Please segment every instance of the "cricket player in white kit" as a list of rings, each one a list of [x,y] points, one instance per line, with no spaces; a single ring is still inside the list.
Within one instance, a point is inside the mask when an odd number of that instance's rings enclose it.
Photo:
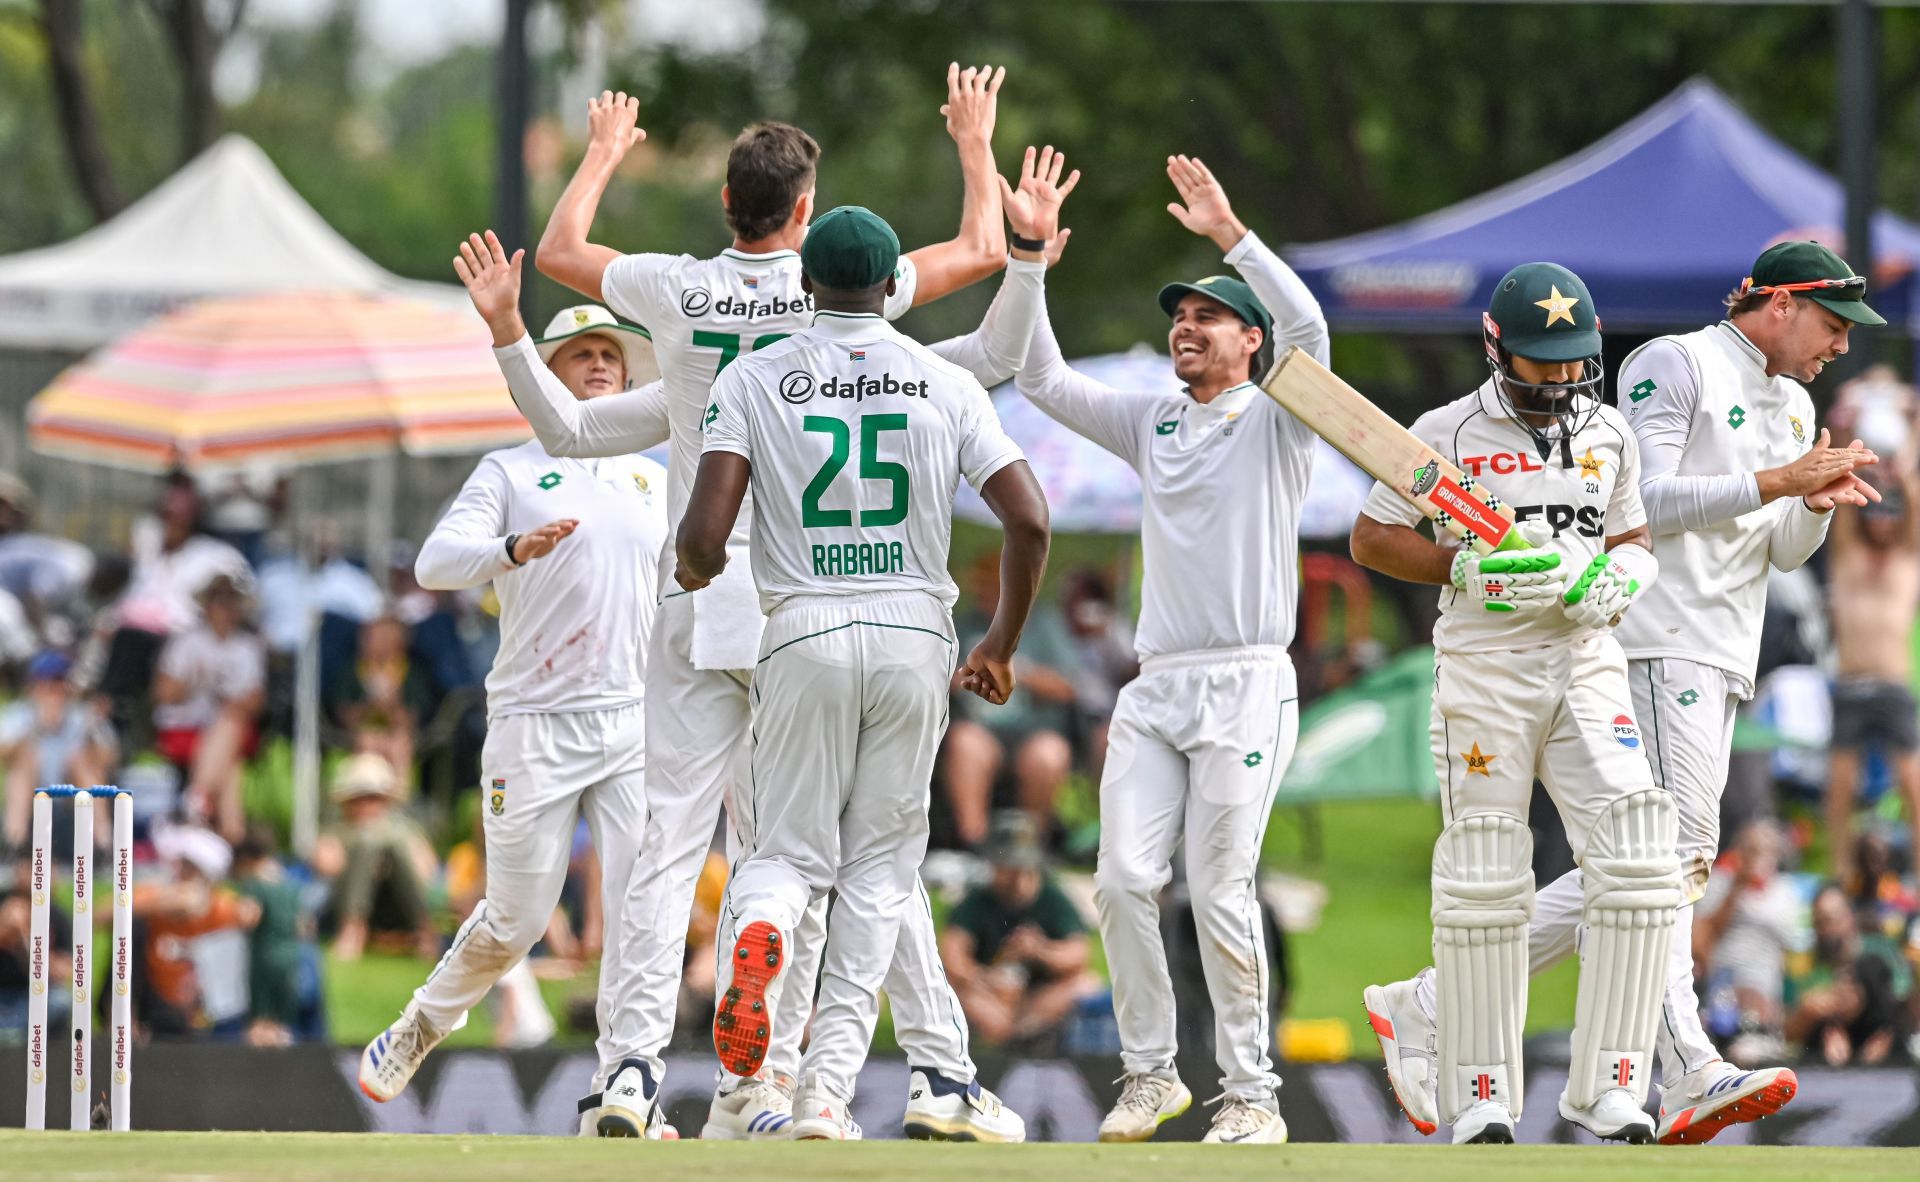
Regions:
[[[1648,523],[1661,556],[1662,577],[1621,620],[1615,634],[1628,659],[1628,681],[1654,781],[1674,798],[1683,893],[1670,943],[1656,1034],[1662,1096],[1656,1139],[1663,1144],[1706,1142],[1728,1125],[1771,1116],[1794,1096],[1798,1081],[1787,1067],[1744,1071],[1722,1061],[1701,1028],[1693,982],[1691,917],[1718,849],[1720,812],[1737,702],[1751,695],[1769,567],[1792,570],[1805,562],[1824,539],[1832,507],[1878,498],[1852,471],[1876,460],[1867,448],[1831,448],[1823,430],[1815,441],[1812,403],[1800,383],[1845,349],[1851,323],[1883,323],[1864,303],[1865,283],[1832,253],[1811,243],[1787,243],[1765,252],[1732,298],[1729,320],[1694,333],[1658,338],[1630,354],[1619,373],[1620,403],[1642,450],[1641,487]],[[1397,1096],[1416,1126],[1431,1132],[1434,1081],[1429,1068],[1434,995],[1430,973],[1367,993],[1381,1037]],[[1531,972],[1550,967],[1575,951],[1581,902],[1590,887],[1576,870],[1539,891],[1527,943]]]
[[[1526,944],[1535,891],[1527,804],[1538,776],[1558,807],[1587,888],[1572,912],[1583,933],[1572,1064],[1559,1112],[1599,1137],[1646,1144],[1655,1134],[1644,1105],[1665,961],[1680,887],[1672,798],[1653,783],[1630,702],[1625,658],[1610,628],[1658,574],[1641,499],[1639,448],[1621,413],[1599,401],[1602,374],[1600,324],[1587,287],[1563,266],[1530,262],[1502,277],[1483,321],[1491,378],[1474,392],[1419,417],[1412,432],[1513,508],[1528,546],[1486,555],[1429,540],[1414,529],[1422,516],[1402,493],[1376,483],[1352,532],[1355,560],[1398,579],[1442,585],[1431,734],[1445,821],[1433,862],[1433,946],[1438,970],[1400,988],[1437,987],[1437,1046],[1394,1027],[1384,989],[1367,989],[1368,1014],[1399,1080],[1420,1072],[1437,1082],[1439,1117],[1453,1126],[1453,1141],[1511,1143],[1525,1093],[1521,1039],[1527,1000]],[[1422,1113],[1414,1123],[1430,1134],[1435,1118]]]
[[[892,229],[868,209],[841,206],[818,219],[802,247],[803,282],[818,306],[812,326],[743,360],[716,381],[696,485],[677,534],[679,585],[696,591],[721,573],[750,480],[759,517],[751,545],[755,582],[768,619],[753,680],[750,775],[733,815],[744,844],[722,907],[714,1037],[723,1067],[744,1078],[760,1072],[780,1007],[794,935],[813,906],[836,893],[822,965],[819,1005],[793,1106],[795,1139],[850,1139],[860,1135],[847,1113],[878,1015],[878,992],[894,957],[902,919],[919,912],[918,871],[926,849],[931,768],[946,724],[956,642],[950,608],[958,595],[947,569],[954,490],[963,476],[982,496],[1004,527],[1001,601],[991,628],[962,668],[962,686],[1001,704],[1012,687],[1011,659],[1043,573],[1049,535],[1045,501],[1019,450],[1004,433],[985,390],[971,375],[894,331],[881,316],[900,249]]]
[[[817,145],[797,128],[758,124],[736,140],[722,197],[736,235],[733,248],[712,259],[659,254],[624,255],[586,240],[595,206],[621,156],[640,136],[633,99],[609,95],[593,104],[589,156],[554,212],[536,260],[545,273],[584,292],[601,294],[613,308],[651,330],[677,446],[670,473],[670,520],[676,525],[687,504],[713,381],[731,363],[808,325],[813,302],[800,285],[799,248],[811,217]],[[632,883],[635,951],[614,1033],[625,1053],[646,1059],[655,1085],[673,1029],[686,932],[697,877],[723,799],[744,775],[750,682],[763,623],[746,557],[751,505],[734,533],[734,568],[696,595],[668,586],[675,556],[671,544],[660,551],[664,600],[650,664],[648,866]],[[963,1016],[941,970],[930,911],[909,916],[889,989],[898,1033],[916,1071],[905,1122],[910,1133],[1016,1141],[1024,1135],[1019,1119],[976,1085]],[[989,143],[1001,71],[949,71],[948,124],[961,149],[968,196],[960,238],[903,257],[886,309],[889,317],[978,279],[1000,266],[1005,252]],[[722,1079],[702,1136],[762,1139],[787,1137],[791,1091],[812,990],[795,989],[766,1069],[755,1080]],[[638,394],[610,401],[605,415],[559,400],[526,410],[544,444],[559,455],[606,455],[646,446],[653,419],[651,405]],[[1017,307],[1002,334],[979,333],[956,346],[956,358],[1008,377],[1026,349]],[[810,979],[822,945],[823,908],[797,940],[795,974]],[[1036,300],[1041,264],[1002,293]]]
[[[1112,974],[1125,1077],[1121,1098],[1100,1127],[1102,1141],[1142,1141],[1191,1104],[1192,1095],[1175,1073],[1176,1009],[1156,903],[1182,838],[1203,967],[1216,1018],[1216,1050],[1225,1096],[1205,1139],[1214,1142],[1284,1142],[1270,1052],[1268,969],[1255,890],[1258,855],[1277,786],[1292,754],[1298,727],[1295,675],[1286,651],[1294,633],[1298,520],[1309,477],[1313,435],[1253,385],[1279,346],[1298,345],[1325,363],[1329,336],[1319,306],[1298,278],[1234,216],[1221,186],[1200,161],[1174,156],[1167,169],[1183,202],[1168,207],[1188,229],[1214,240],[1246,281],[1219,275],[1162,289],[1158,302],[1173,321],[1168,345],[1185,394],[1151,395],[1118,391],[1074,373],[1065,363],[1047,320],[1039,320],[1018,386],[1045,413],[1124,459],[1141,474],[1144,498],[1142,611],[1136,638],[1142,675],[1120,691],[1100,791],[1101,837],[1096,878],[1100,926]],[[1045,183],[1029,177],[1022,185],[1044,194]]]
[[[597,1003],[601,1079],[622,1064],[610,1038],[616,988],[625,975],[626,886],[636,864],[645,811],[644,684],[648,643],[657,597],[655,553],[666,537],[666,471],[640,455],[594,460],[558,459],[533,442],[486,455],[420,550],[416,570],[421,586],[452,591],[491,581],[500,602],[501,647],[487,679],[488,732],[482,755],[487,875],[485,895],[400,1018],[363,1052],[359,1080],[363,1092],[381,1102],[399,1094],[426,1055],[545,933],[566,877],[577,818],[585,816],[602,865],[604,939]],[[563,310],[536,347],[518,314],[520,253],[509,263],[491,232],[464,245],[457,267],[492,332],[510,386],[524,403],[535,386],[549,387],[548,396],[589,400],[625,389],[630,346],[642,338],[599,306]],[[587,1123],[603,1136],[647,1135],[648,1112],[608,1106]]]

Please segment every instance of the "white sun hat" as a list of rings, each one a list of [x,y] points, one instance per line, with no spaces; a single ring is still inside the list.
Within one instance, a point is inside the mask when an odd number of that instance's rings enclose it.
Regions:
[[[563,309],[549,323],[544,334],[534,342],[542,360],[550,363],[553,355],[566,340],[585,334],[596,333],[607,336],[620,346],[625,357],[628,388],[634,388],[653,380],[659,373],[650,337],[645,329],[621,323],[607,308],[595,304],[584,304]]]

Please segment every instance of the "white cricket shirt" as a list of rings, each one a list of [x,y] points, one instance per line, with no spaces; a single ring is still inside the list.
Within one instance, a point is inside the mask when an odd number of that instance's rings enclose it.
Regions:
[[[1413,433],[1514,509],[1517,521],[1541,521],[1553,528],[1550,548],[1558,552],[1571,582],[1604,547],[1606,537],[1628,533],[1647,523],[1640,492],[1639,446],[1618,410],[1602,404],[1568,443],[1565,455],[1557,439],[1543,456],[1531,434],[1506,411],[1490,378],[1478,390],[1422,415],[1412,426]],[[1458,589],[1447,587],[1440,591],[1441,614],[1433,637],[1436,651],[1460,653],[1502,651],[1580,639],[1594,633],[1554,607],[1521,613],[1491,613]],[[1363,515],[1383,523],[1416,526],[1424,515],[1393,489],[1377,481],[1362,508]],[[1642,601],[1628,609],[1627,618],[1641,611]]]
[[[996,471],[1024,457],[1002,428],[985,389],[971,374],[894,330],[880,316],[821,312],[809,328],[732,366],[716,383],[705,426],[705,451],[741,454],[751,464],[751,487],[759,512],[751,548],[753,577],[767,613],[791,596],[827,596],[922,589],[950,608],[958,595],[948,571],[953,497],[962,476],[978,491]]]
[[[1063,359],[1043,309],[1018,382],[1022,392],[1051,417],[1129,462],[1141,475],[1143,491],[1143,588],[1135,648],[1141,657],[1208,650],[1291,644],[1298,594],[1298,523],[1311,469],[1314,433],[1248,381],[1201,405],[1188,395],[1122,392],[1074,372]],[[1329,332],[1316,300],[1285,264],[1250,233],[1226,255],[1273,316],[1276,350],[1298,345],[1325,364]]]
[[[1662,576],[1623,618],[1615,632],[1628,658],[1676,657],[1720,668],[1732,675],[1749,695],[1757,665],[1769,566],[1791,571],[1804,563],[1824,541],[1831,515],[1812,512],[1798,496],[1762,505],[1754,472],[1788,464],[1808,451],[1817,435],[1812,402],[1802,385],[1787,376],[1767,377],[1764,356],[1728,321],[1696,332],[1654,339],[1627,357],[1619,374],[1620,405],[1639,440],[1645,464],[1641,481]]]
[[[421,586],[439,590],[463,589],[492,580],[500,606],[501,646],[486,680],[488,716],[615,709],[643,701],[645,660],[657,595],[656,554],[666,535],[666,470],[640,455],[587,460],[551,457],[536,441],[485,455],[423,545],[415,566]],[[505,539],[562,518],[577,518],[581,524],[549,554],[515,568],[507,557]]]

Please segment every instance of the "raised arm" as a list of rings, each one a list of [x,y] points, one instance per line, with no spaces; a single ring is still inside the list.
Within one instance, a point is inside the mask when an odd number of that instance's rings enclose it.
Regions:
[[[608,265],[621,256],[621,252],[592,242],[588,238],[601,196],[628,150],[646,137],[637,125],[638,99],[608,91],[589,102],[589,138],[585,156],[552,211],[537,249],[536,264],[542,274],[595,300],[603,302],[602,277]]]
[[[1225,262],[1236,267],[1273,318],[1275,355],[1291,346],[1298,346],[1324,365],[1330,364],[1329,349],[1330,334],[1322,309],[1304,282],[1234,215],[1223,187],[1202,161],[1179,155],[1168,158],[1168,174],[1182,200],[1167,207],[1188,230],[1212,240],[1223,253]]]
[[[1018,190],[999,178],[1002,202],[1016,237],[1040,247],[1013,247],[1005,278],[979,329],[969,334],[937,343],[931,349],[942,358],[969,370],[983,386],[992,387],[1012,377],[1023,364],[1032,336],[1032,325],[1044,300],[1043,283],[1051,247],[1060,236],[1058,221],[1059,206],[1080,178],[1077,170],[1061,182],[1066,157],[1049,146],[1042,155],[1028,147]]]
[[[1005,75],[1005,68],[982,67],[963,70],[954,62],[948,70],[948,98],[941,110],[959,152],[963,178],[963,206],[959,230],[952,240],[912,250],[907,256],[918,276],[912,305],[923,305],[983,279],[1003,267],[1007,251],[1000,207],[999,178],[992,159],[991,140],[997,109],[997,94]]]

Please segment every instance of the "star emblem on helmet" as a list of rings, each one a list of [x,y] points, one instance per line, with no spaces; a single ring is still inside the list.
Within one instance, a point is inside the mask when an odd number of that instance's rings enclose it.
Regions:
[[[1558,289],[1556,284],[1550,287],[1550,298],[1539,301],[1534,301],[1534,305],[1547,311],[1546,327],[1550,327],[1562,320],[1571,325],[1575,324],[1572,309],[1581,301],[1575,297],[1564,296]]]

